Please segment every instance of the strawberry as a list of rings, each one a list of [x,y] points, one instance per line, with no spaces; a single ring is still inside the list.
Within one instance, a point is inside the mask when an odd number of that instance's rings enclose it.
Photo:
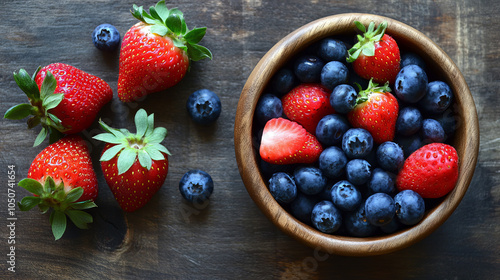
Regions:
[[[115,129],[110,127],[101,121],[99,123],[106,133],[98,134],[93,138],[106,142],[100,159],[101,163],[101,167],[106,181],[118,203],[125,212],[132,212],[144,206],[161,187],[165,180],[168,172],[168,159],[169,151],[161,143],[166,136],[167,132],[166,128],[160,127],[154,128],[154,114],[148,116],[145,110],[141,109],[135,114],[136,134],[131,133],[125,129]]]
[[[264,128],[261,140],[260,151],[260,156],[265,161],[274,164],[310,163],[317,161],[323,149],[321,145],[317,139],[298,123],[282,118],[275,118],[268,121]]]
[[[28,121],[28,127],[32,128],[41,123],[42,128],[35,141],[34,146],[39,145],[50,133],[51,143],[60,138],[61,134],[75,134],[89,127],[94,120],[102,106],[111,101],[113,94],[111,87],[104,81],[75,67],[61,63],[54,63],[38,69],[31,78],[24,69],[20,69],[18,73],[14,73],[14,78],[19,87],[23,90],[29,99],[30,103],[20,104],[12,107],[5,113],[4,118],[11,119],[21,119],[33,115]]]
[[[458,178],[459,169],[458,164],[459,160],[455,148],[447,144],[439,143],[431,143],[422,147],[410,155],[405,162],[403,168],[398,174],[396,180],[396,186],[400,191],[408,189],[415,191],[424,198],[439,198],[449,193],[454,188]]]
[[[370,132],[375,143],[380,144],[387,141],[392,141],[394,137],[397,117],[398,117],[399,107],[397,100],[390,92],[391,91],[387,83],[383,86],[379,86],[370,79],[367,89],[359,92],[356,101],[356,105],[348,114],[348,119],[352,126],[365,129]]]
[[[30,166],[27,178],[20,181],[19,185],[35,195],[23,197],[19,205],[20,210],[27,211],[38,205],[41,212],[46,213],[52,208],[50,219],[53,234],[56,240],[62,237],[66,228],[66,215],[78,228],[86,229],[93,220],[92,216],[82,210],[96,207],[94,200],[98,194],[98,188],[97,181],[87,146],[84,140],[79,135],[69,135],[48,146],[37,155]]]
[[[295,121],[302,125],[308,132],[315,134],[317,125],[322,118],[327,115],[332,114],[335,112],[329,101],[330,93],[325,87],[319,84],[301,84],[294,88],[284,96],[282,98],[283,111],[290,120]]]
[[[206,27],[188,29],[182,12],[176,8],[168,9],[164,0],[149,8],[150,15],[142,7],[133,6],[132,15],[140,21],[129,29],[124,36],[121,48],[119,63],[118,96],[124,102],[136,101],[148,94],[164,90],[175,85],[184,77],[190,66],[190,60],[197,61],[206,58],[212,58],[211,52],[206,48],[198,44],[206,32]]]
[[[389,35],[385,33],[387,26],[387,22],[381,23],[375,30],[375,22],[370,23],[367,30],[364,25],[355,20],[355,26],[363,32],[363,36],[358,35],[358,41],[348,52],[347,62],[352,62],[354,70],[359,76],[368,80],[372,78],[377,83],[382,83],[389,82],[393,84],[400,69],[400,53],[399,48],[395,40]]]

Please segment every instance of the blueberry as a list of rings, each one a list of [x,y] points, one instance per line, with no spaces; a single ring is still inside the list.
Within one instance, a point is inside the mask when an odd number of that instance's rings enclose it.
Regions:
[[[400,67],[403,68],[406,66],[411,65],[417,65],[421,68],[425,70],[426,69],[426,65],[424,60],[417,54],[413,52],[405,52],[401,54],[401,60]]]
[[[345,61],[347,54],[347,47],[342,41],[331,38],[325,38],[318,43],[317,55],[325,61]]]
[[[379,193],[385,193],[391,195],[396,191],[395,183],[396,175],[392,173],[385,171],[380,168],[376,168],[372,171],[372,175],[368,182],[367,186],[370,194]]]
[[[400,70],[396,77],[394,90],[397,97],[403,101],[409,103],[416,103],[425,95],[428,82],[427,76],[425,72],[422,68],[415,64],[406,66]]]
[[[196,91],[190,95],[187,101],[186,106],[188,112],[191,117],[195,122],[200,124],[205,125],[215,122],[221,114],[221,102],[219,98],[215,93],[210,90],[206,89],[202,89]]]
[[[419,134],[418,133],[413,135],[407,136],[399,136],[401,135],[396,136],[395,140],[394,141],[401,147],[402,147],[405,158],[406,158],[412,154],[413,152],[417,150],[424,145],[421,138]]]
[[[445,82],[439,81],[433,81],[428,84],[425,96],[418,102],[419,106],[424,110],[429,113],[434,114],[443,113],[451,105],[453,98],[453,94],[449,86]]]
[[[395,203],[392,197],[387,194],[383,193],[376,193],[367,198],[365,205],[365,209],[366,217],[369,223],[376,226],[381,226],[387,224],[392,220],[395,215],[396,209]]]
[[[452,136],[460,123],[461,118],[457,115],[449,108],[449,109],[444,112],[441,114],[434,117],[441,125],[444,129],[445,133],[448,137]]]
[[[423,121],[421,112],[417,108],[413,107],[403,107],[399,112],[398,117],[396,123],[396,133],[401,135],[408,136],[414,134],[419,131],[422,125],[422,121]]]
[[[307,224],[311,224],[311,217],[312,211],[314,207],[318,201],[315,197],[306,195],[299,192],[295,200],[290,203],[290,213],[296,218],[300,221]]]
[[[358,237],[365,237],[372,236],[377,233],[378,228],[367,221],[366,217],[365,208],[365,204],[362,202],[356,210],[352,212],[347,212],[346,216],[344,220],[344,224],[347,231],[351,236]]]
[[[355,106],[358,93],[356,91],[351,85],[346,84],[342,84],[335,87],[332,92],[329,98],[330,104],[334,109],[338,113],[342,114],[346,114],[350,112]]]
[[[357,185],[361,185],[366,183],[371,177],[372,172],[372,168],[369,162],[363,159],[354,159],[350,161],[349,161],[346,166],[346,172],[347,178],[352,184]]]
[[[273,94],[263,94],[260,98],[256,106],[255,116],[257,120],[260,124],[264,124],[271,119],[281,117],[283,114],[283,109],[281,100]]]
[[[331,146],[325,149],[324,149],[319,158],[319,168],[327,178],[336,178],[342,175],[345,169],[347,162],[347,158],[343,151],[339,147],[335,146]]]
[[[370,153],[373,148],[373,138],[370,133],[366,130],[362,128],[352,128],[345,132],[342,141],[342,148],[346,155],[350,158],[364,158]]]
[[[214,183],[211,177],[207,172],[200,170],[194,170],[189,171],[184,174],[179,183],[179,189],[182,196],[188,201],[192,203],[202,203],[207,200],[208,200],[212,193],[214,188]]]
[[[342,62],[336,61],[331,61],[326,63],[322,69],[320,75],[320,80],[322,85],[331,90],[335,88],[338,84],[346,83],[348,80],[349,72],[346,66]]]
[[[394,172],[398,172],[403,165],[404,161],[404,153],[401,147],[393,141],[388,141],[381,144],[377,149],[377,161],[380,167],[387,171]]]
[[[443,128],[440,123],[436,120],[432,119],[426,119],[423,121],[421,133],[422,131],[422,140],[424,144],[433,143],[440,143],[444,142],[446,136]]]
[[[100,25],[95,28],[92,34],[92,39],[95,46],[97,49],[105,51],[113,51],[117,49],[120,45],[121,38],[119,33],[117,29],[113,25],[105,23]]]
[[[325,187],[327,183],[327,178],[324,176],[319,168],[311,166],[303,166],[305,167],[300,167],[296,169],[294,173],[294,177],[295,183],[299,191],[303,193],[308,195],[312,195],[320,193]]]
[[[398,219],[402,224],[409,225],[414,225],[418,223],[423,218],[425,211],[425,203],[423,198],[419,194],[412,190],[403,190],[394,197],[394,201],[396,205],[396,215]]]
[[[387,234],[390,234],[395,232],[402,228],[404,226],[395,218],[393,218],[389,223],[384,225],[380,226],[381,231]]]
[[[311,218],[312,223],[315,228],[322,232],[327,233],[333,233],[339,229],[342,223],[342,217],[339,210],[334,206],[332,202],[328,201],[321,201],[315,205],[312,211]]]
[[[294,66],[294,72],[296,76],[301,82],[306,83],[315,83],[320,81],[320,74],[325,63],[319,57],[312,55],[303,55],[296,60]]]
[[[331,192],[332,201],[337,208],[344,211],[353,211],[361,204],[362,200],[362,196],[360,192],[353,184],[346,180],[342,180],[333,185]]]
[[[269,180],[269,190],[271,194],[279,203],[283,203],[287,204],[292,202],[297,196],[297,189],[296,185],[294,181],[289,174],[282,172],[274,173]]]
[[[287,93],[295,87],[298,82],[292,70],[288,68],[281,68],[275,73],[271,79],[270,83],[271,89],[275,92],[278,97],[280,97]]]
[[[316,137],[321,144],[325,147],[336,145],[341,143],[343,134],[350,128],[350,124],[346,118],[340,115],[336,114],[330,114],[332,115],[327,115],[320,120],[316,128]]]

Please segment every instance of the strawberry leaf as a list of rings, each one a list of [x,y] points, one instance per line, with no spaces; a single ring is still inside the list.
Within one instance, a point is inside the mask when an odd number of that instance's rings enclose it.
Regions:
[[[57,82],[55,78],[51,72],[47,70],[46,75],[42,83],[40,91],[40,96],[42,100],[44,100],[52,94],[53,94],[57,85]]]
[[[125,148],[125,146],[123,145],[116,145],[106,150],[102,155],[100,159],[100,161],[108,161],[115,157],[121,150]]]
[[[96,135],[92,138],[94,139],[108,143],[116,144],[120,144],[123,143],[123,140],[118,138],[114,135],[110,133],[103,133]]]
[[[354,22],[356,27],[362,32],[364,33],[366,32],[366,28],[365,27],[361,22],[357,21]]]
[[[151,170],[150,169],[152,165],[152,159],[150,155],[144,150],[140,150],[138,153],[138,158],[140,163],[142,167],[144,167],[149,170]]]
[[[156,34],[160,36],[166,36],[169,31],[170,30],[166,27],[167,26],[156,24],[152,26],[151,25],[150,32]]]
[[[175,13],[170,13],[170,14],[166,20],[165,23],[169,30],[170,29],[174,34],[179,35],[180,35],[182,31],[182,20],[183,20],[179,14]]]
[[[164,23],[169,14],[169,11],[166,5],[164,0],[163,0],[161,1],[160,1],[156,4],[155,9],[157,13],[162,20]]]
[[[81,229],[88,229],[88,224],[93,222],[93,218],[90,214],[80,210],[67,210],[65,213],[76,226]]]
[[[29,116],[29,115],[33,114],[33,107],[31,104],[23,103],[24,104],[19,104],[12,107],[8,109],[4,115],[4,118],[13,120],[17,120],[22,119]]]
[[[158,143],[154,144],[151,144],[151,146],[155,149],[168,155],[172,155],[171,154],[168,149],[164,146]]]
[[[165,138],[167,134],[167,130],[165,128],[161,127],[156,127],[153,132],[148,138],[148,143],[161,143]]]
[[[78,188],[74,188],[67,193],[66,195],[65,202],[71,203],[76,201],[83,195],[84,191],[82,187],[76,187]]]
[[[28,196],[26,197],[24,197],[18,204],[19,209],[22,211],[28,211],[30,210],[41,203],[41,201],[42,201],[40,197]]]
[[[57,240],[60,239],[64,233],[66,229],[66,225],[67,221],[66,220],[66,216],[63,211],[55,210],[51,213],[50,220],[50,222],[52,227],[52,231],[56,241]]]
[[[164,160],[165,158],[163,154],[157,149],[152,146],[150,146],[148,145],[145,149],[145,150],[153,160]]]
[[[137,153],[136,149],[132,148],[124,148],[118,156],[117,165],[118,171],[118,175],[125,173],[134,163],[136,159],[137,155]]]
[[[38,181],[30,178],[26,178],[19,181],[18,186],[19,186],[25,189],[31,193],[39,196],[42,195],[43,191],[43,187],[41,183]]]
[[[203,28],[196,28],[191,30],[184,35],[184,39],[189,43],[192,44],[196,44],[200,42],[205,35],[206,33],[207,28],[205,27],[201,27]]]
[[[212,59],[212,54],[209,49],[203,46],[197,44],[193,44],[187,43],[188,49],[188,55],[192,61],[198,61],[203,59],[208,58]]]
[[[40,92],[38,87],[35,81],[34,80],[34,76],[33,78],[28,74],[26,70],[22,69],[20,69],[18,73],[14,72],[14,79],[16,83],[21,89],[28,97],[28,98],[32,100],[36,100],[40,99]],[[35,74],[39,72],[40,66],[35,73]]]
[[[35,147],[41,144],[46,138],[48,134],[48,129],[46,127],[42,127],[41,131],[40,132],[37,136],[33,145],[33,147]]]
[[[148,117],[147,112],[143,109],[139,109],[141,110],[138,110],[135,116],[134,120],[136,127],[136,134],[138,138],[142,138],[145,134],[148,128]]]
[[[88,200],[87,201],[83,201],[77,202],[71,204],[71,208],[74,209],[81,210],[93,208],[98,206],[92,201]]]
[[[57,107],[64,98],[64,94],[60,93],[56,93],[58,94],[53,94],[46,96],[47,97],[43,99],[42,104],[42,105],[45,109],[47,111],[56,107]]]

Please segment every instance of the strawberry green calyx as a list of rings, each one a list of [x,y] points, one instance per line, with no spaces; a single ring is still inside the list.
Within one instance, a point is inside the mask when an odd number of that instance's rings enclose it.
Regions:
[[[209,49],[198,44],[202,39],[206,32],[206,27],[196,28],[189,30],[184,19],[183,13],[178,8],[173,8],[169,10],[166,6],[165,1],[161,0],[156,5],[149,8],[149,13],[141,6],[133,5],[132,15],[139,20],[147,24],[151,25],[151,32],[163,37],[170,37],[172,40],[175,46],[187,52],[188,55],[191,60],[196,61],[207,58],[212,59],[212,54]]]
[[[35,81],[35,77],[42,67],[39,67],[31,77],[26,70],[22,69],[14,73],[14,78],[17,84],[27,96],[30,103],[24,103],[16,105],[8,109],[4,114],[4,118],[14,120],[19,120],[32,115],[27,122],[29,129],[41,124],[42,128],[35,141],[33,146],[38,146],[49,135],[51,142],[54,142],[60,138],[65,129],[61,124],[61,120],[55,115],[50,113],[49,110],[57,107],[64,97],[64,93],[54,93],[58,83],[52,73],[48,72],[39,90]]]
[[[363,32],[363,35],[357,35],[358,41],[348,52],[347,62],[354,62],[358,58],[360,54],[367,56],[375,56],[375,43],[381,40],[385,33],[386,29],[388,25],[387,22],[382,22],[375,30],[375,23],[372,21],[369,25],[367,30],[364,25],[358,21],[353,22],[359,30]]]
[[[356,101],[356,104],[360,104],[366,102],[369,98],[369,96],[373,93],[382,93],[391,92],[391,90],[389,86],[389,82],[387,82],[383,85],[379,87],[379,84],[373,82],[373,79],[370,79],[369,83],[366,89],[364,90],[359,91]],[[359,84],[358,87],[360,87]]]
[[[150,171],[153,160],[165,160],[164,154],[171,155],[166,147],[161,144],[167,134],[167,130],[162,127],[154,128],[154,114],[148,115],[144,109],[139,109],[135,116],[136,133],[134,134],[125,129],[116,129],[110,127],[100,120],[99,123],[106,133],[101,133],[92,138],[114,145],[102,154],[100,161],[109,161],[118,155],[117,166],[119,175],[125,173],[134,163],[138,159],[140,165]]]
[[[51,209],[50,220],[53,234],[56,240],[60,239],[66,230],[67,220],[67,216],[79,229],[87,229],[89,223],[93,222],[92,216],[81,210],[89,209],[98,206],[91,200],[77,201],[83,195],[84,191],[82,187],[78,187],[67,191],[61,179],[61,183],[56,183],[52,177],[48,176],[43,184],[36,180],[28,178],[22,180],[17,184],[23,188],[34,194],[34,196],[25,196],[18,204],[20,211],[28,211],[37,206],[43,215]]]

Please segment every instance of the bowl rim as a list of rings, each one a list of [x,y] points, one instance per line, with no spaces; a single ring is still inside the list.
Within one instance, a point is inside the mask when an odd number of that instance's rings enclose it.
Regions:
[[[352,256],[363,256],[385,254],[408,247],[429,235],[448,219],[463,198],[472,179],[477,161],[479,146],[479,126],[475,104],[467,84],[460,70],[448,55],[428,37],[416,29],[394,19],[378,15],[358,13],[345,13],[324,17],[311,22],[290,33],[273,46],[259,61],[249,76],[242,90],[237,108],[234,127],[235,154],[240,174],[248,193],[264,214],[282,231],[311,247],[332,254]],[[257,101],[271,77],[290,58],[309,44],[334,34],[355,33],[355,19],[366,26],[372,21],[378,24],[384,21],[388,22],[387,32],[398,41],[418,37],[418,42],[411,41],[415,49],[428,55],[455,93],[455,103],[460,117],[456,135],[461,135],[462,142],[453,143],[459,155],[459,176],[456,187],[436,206],[428,212],[420,223],[410,228],[387,235],[363,238],[324,234],[297,220],[277,203],[271,195],[260,173],[252,135],[252,122]]]

